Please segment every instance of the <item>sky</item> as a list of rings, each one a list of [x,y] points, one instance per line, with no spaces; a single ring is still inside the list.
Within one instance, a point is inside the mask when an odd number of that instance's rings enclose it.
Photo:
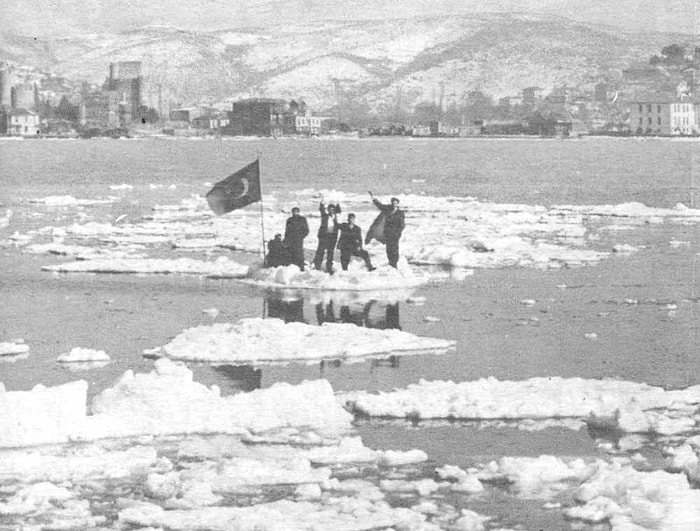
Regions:
[[[332,19],[349,20],[401,18],[434,15],[459,15],[488,12],[524,12],[559,16],[582,22],[612,25],[625,30],[651,30],[687,33],[697,36],[700,31],[698,0],[244,0],[3,0],[0,4],[0,18],[5,29],[19,34],[41,38],[70,36],[83,33],[119,32],[154,24],[172,25],[183,29],[210,30],[301,23]]]

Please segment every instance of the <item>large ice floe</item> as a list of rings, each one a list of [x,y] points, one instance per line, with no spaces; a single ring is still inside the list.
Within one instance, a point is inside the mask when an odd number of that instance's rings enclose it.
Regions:
[[[219,323],[187,329],[164,346],[145,351],[148,356],[161,356],[180,360],[237,363],[280,363],[296,361],[315,361],[323,359],[341,359],[350,361],[373,356],[392,354],[443,353],[455,347],[455,341],[423,337],[393,329],[377,329],[360,327],[347,323],[323,323],[320,327],[297,322],[286,323],[278,319],[247,318],[234,323]]]
[[[371,271],[350,266],[347,271],[340,270],[331,275],[325,272],[307,268],[303,272],[295,265],[283,266],[254,270],[249,277],[242,281],[264,287],[294,289],[336,291],[384,291],[416,287],[428,282],[436,276],[414,271],[405,261],[398,269],[387,266]]]
[[[114,258],[110,258],[85,260],[41,267],[46,271],[69,273],[87,272],[92,273],[127,273],[150,274],[178,274],[201,275],[214,278],[240,278],[247,275],[249,268],[225,257],[220,257],[213,261],[205,261],[188,258],[168,259]]]
[[[515,419],[582,418],[593,425],[629,432],[668,434],[688,432],[696,429],[700,420],[700,385],[683,390],[666,390],[646,384],[622,381],[551,377],[547,378],[534,378],[522,381],[501,381],[491,378],[459,383],[448,381],[421,382],[392,392],[374,394],[363,391],[348,392],[340,395],[350,410],[359,415],[378,417],[424,419]]]
[[[406,227],[400,243],[401,254],[413,265],[430,265],[457,268],[529,267],[548,268],[594,264],[622,251],[626,253],[637,252],[637,248],[621,240],[645,224],[700,224],[700,211],[679,205],[673,209],[654,208],[634,203],[615,205],[561,205],[549,206],[489,203],[468,197],[435,197],[406,194],[398,196],[406,212]],[[255,209],[241,209],[220,217],[212,215],[204,196],[194,195],[176,204],[156,205],[151,215],[143,219],[109,223],[95,221],[89,217],[63,227],[49,227],[16,237],[12,241],[17,245],[24,242],[21,238],[51,238],[67,245],[86,246],[124,253],[132,246],[142,246],[147,256],[152,251],[179,253],[218,253],[232,250],[260,253],[260,213]],[[356,213],[359,225],[366,231],[378,212],[365,195],[325,190],[301,190],[286,196],[266,196],[263,216],[266,227],[276,227],[282,232],[290,205],[301,205],[313,232],[318,219],[318,201],[322,196],[329,202],[340,202],[344,211]],[[383,245],[373,242],[366,246],[375,264],[381,266],[386,263]],[[80,208],[83,203],[73,198],[43,198],[42,203]],[[317,239],[310,235],[304,243],[308,256],[316,249]],[[283,274],[284,279],[256,278],[258,282],[290,282],[293,275]],[[319,284],[319,279],[304,277],[312,285]],[[93,270],[104,271],[105,267],[97,262]],[[65,265],[81,270],[89,266]],[[34,247],[32,252],[41,252],[42,247]],[[130,264],[125,270],[140,269]],[[52,252],[52,247],[45,247],[45,252]],[[603,235],[608,244],[602,245]]]

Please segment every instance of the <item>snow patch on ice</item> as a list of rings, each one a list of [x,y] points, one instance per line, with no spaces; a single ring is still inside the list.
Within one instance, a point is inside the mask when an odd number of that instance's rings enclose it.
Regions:
[[[202,275],[217,278],[242,278],[248,273],[248,266],[242,265],[225,257],[220,257],[212,262],[184,258],[174,259],[149,259],[127,258],[93,259],[41,267],[45,271],[74,273],[79,272],[102,273],[170,274],[179,274]]]

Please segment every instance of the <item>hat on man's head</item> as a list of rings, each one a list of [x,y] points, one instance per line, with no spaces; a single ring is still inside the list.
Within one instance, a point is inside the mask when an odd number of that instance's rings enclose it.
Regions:
[[[396,201],[398,203],[400,202],[398,198],[396,197],[392,197],[391,199],[391,203],[392,202]]]

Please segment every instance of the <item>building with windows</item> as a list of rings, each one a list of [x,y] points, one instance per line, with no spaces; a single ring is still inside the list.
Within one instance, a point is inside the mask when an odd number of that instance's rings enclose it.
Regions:
[[[5,110],[0,113],[0,134],[10,136],[22,136],[27,137],[32,136],[36,136],[40,134],[40,118],[37,113],[19,108],[17,109],[9,109]]]
[[[642,135],[659,135],[663,136],[676,135],[692,135],[700,133],[699,116],[699,106],[697,100],[686,94],[681,94],[674,96],[656,93],[639,96],[630,104],[630,129],[633,134]]]
[[[279,136],[284,133],[285,117],[289,110],[289,105],[286,100],[267,98],[250,98],[233,102],[232,109],[229,114],[229,124],[224,132],[228,134],[250,136]]]

